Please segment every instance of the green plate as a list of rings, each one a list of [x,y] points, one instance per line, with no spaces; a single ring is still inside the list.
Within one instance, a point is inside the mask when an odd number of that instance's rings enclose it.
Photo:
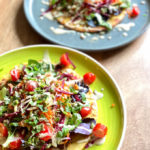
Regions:
[[[95,73],[97,78],[96,80],[91,86],[92,89],[96,89],[97,91],[101,91],[102,88],[105,88],[103,92],[104,96],[101,100],[97,101],[99,110],[98,118],[98,122],[100,122],[104,124],[108,127],[108,133],[106,137],[106,140],[104,144],[100,146],[94,146],[88,149],[93,150],[119,150],[123,140],[125,132],[126,124],[126,116],[125,105],[120,91],[119,88],[113,78],[104,67],[92,58],[85,54],[81,52],[68,48],[60,46],[44,45],[36,45],[34,46],[30,46],[17,49],[8,52],[0,56],[0,79],[4,78],[15,65],[19,65],[20,64],[25,63],[29,60],[27,59],[32,59],[41,60],[46,49],[47,50],[48,50],[50,58],[53,63],[55,63],[59,62],[59,59],[62,53],[68,52],[69,55],[71,59],[75,64],[77,68],[76,69],[76,70],[81,76],[87,72],[91,72]],[[115,107],[111,107],[112,104],[115,104]]]

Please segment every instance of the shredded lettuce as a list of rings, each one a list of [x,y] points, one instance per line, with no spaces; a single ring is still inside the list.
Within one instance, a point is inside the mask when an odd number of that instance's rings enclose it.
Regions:
[[[122,8],[129,8],[131,5],[131,0],[121,0],[122,2],[123,3],[119,6]]]
[[[103,20],[102,16],[100,14],[96,13],[94,14],[99,24],[100,25],[105,27],[109,30],[112,30],[112,25],[109,23]]]

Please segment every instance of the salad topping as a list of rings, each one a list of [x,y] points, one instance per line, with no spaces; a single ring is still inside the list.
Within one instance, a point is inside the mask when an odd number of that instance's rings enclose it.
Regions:
[[[42,150],[56,147],[62,149],[67,145],[71,143],[72,137],[78,134],[92,137],[101,138],[105,136],[107,131],[106,127],[102,125],[96,124],[95,116],[93,110],[95,108],[96,100],[94,97],[100,92],[94,92],[89,88],[89,84],[93,83],[96,77],[93,73],[87,74],[84,75],[83,79],[72,69],[68,67],[71,65],[75,68],[75,66],[69,58],[67,54],[63,54],[60,58],[60,63],[53,65],[48,61],[42,60],[44,61],[29,60],[28,63],[29,64],[17,66],[10,71],[11,78],[6,81],[5,84],[1,84],[0,91],[0,141],[4,140],[0,144],[3,148],[14,149],[42,149]]]

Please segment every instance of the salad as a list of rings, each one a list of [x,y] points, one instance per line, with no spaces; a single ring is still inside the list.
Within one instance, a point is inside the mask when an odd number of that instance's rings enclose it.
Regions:
[[[21,149],[42,150],[64,149],[70,150],[76,147],[80,150],[96,144],[101,144],[107,133],[107,128],[105,125],[96,122],[97,118],[97,106],[96,101],[102,97],[102,93],[95,90],[93,92],[90,88],[89,85],[96,81],[96,75],[90,72],[85,73],[83,77],[79,76],[75,71],[76,67],[70,59],[67,53],[61,55],[59,64],[52,64],[47,58],[41,61],[33,60],[28,60],[28,64],[24,64],[17,66],[10,71],[8,79],[1,80],[0,85],[0,149],[21,150]]]
[[[49,11],[50,11],[55,19],[66,27],[77,31],[84,32],[95,32],[112,30],[112,28],[122,21],[124,18],[126,14],[127,9],[129,8],[131,4],[130,0],[50,0],[50,6],[48,10]]]

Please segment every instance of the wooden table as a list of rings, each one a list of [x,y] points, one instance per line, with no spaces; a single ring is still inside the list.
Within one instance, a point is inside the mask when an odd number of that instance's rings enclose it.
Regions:
[[[150,150],[150,29],[135,41],[129,45],[115,51],[94,53],[88,53],[93,57],[105,66],[110,72],[114,77],[118,83],[122,91],[124,96],[127,109],[127,129],[125,139],[121,150]],[[40,36],[31,28],[26,19],[24,15],[22,4],[22,0],[0,0],[0,54],[15,48],[27,45],[36,44],[43,44],[49,43]]]

